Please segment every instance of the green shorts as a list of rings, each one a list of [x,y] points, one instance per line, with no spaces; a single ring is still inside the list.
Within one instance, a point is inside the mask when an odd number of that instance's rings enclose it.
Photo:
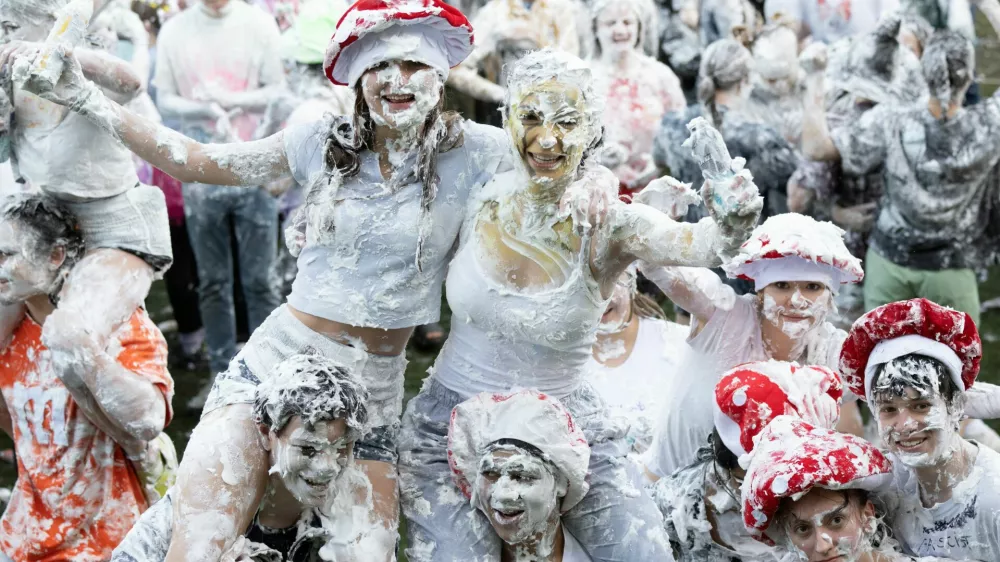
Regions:
[[[869,311],[884,304],[921,297],[951,308],[968,313],[978,325],[980,321],[980,303],[977,277],[973,269],[920,270],[898,265],[888,260],[869,247],[866,255],[865,264],[864,297],[865,309]]]

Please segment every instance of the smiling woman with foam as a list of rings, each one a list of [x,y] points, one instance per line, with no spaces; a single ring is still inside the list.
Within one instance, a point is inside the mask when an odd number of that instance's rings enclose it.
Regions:
[[[648,205],[613,202],[601,224],[592,225],[559,210],[558,203],[571,185],[605,185],[614,191],[618,180],[590,161],[601,141],[602,101],[594,89],[591,72],[581,59],[549,49],[524,56],[509,72],[504,117],[516,165],[513,170],[496,175],[469,210],[456,256],[448,269],[447,294],[453,314],[452,331],[421,393],[407,405],[400,441],[401,496],[410,534],[409,560],[464,560],[499,555],[500,541],[483,532],[488,527],[472,507],[448,500],[456,491],[447,479],[444,434],[452,407],[479,392],[507,392],[516,388],[530,388],[558,397],[579,422],[591,441],[591,492],[563,516],[563,522],[595,560],[665,560],[669,556],[652,502],[645,496],[621,500],[636,493],[623,462],[628,449],[623,429],[611,423],[605,406],[584,378],[598,326],[621,273],[638,258],[662,264],[710,265],[736,249],[757,219],[761,203],[749,174],[734,167],[716,132],[702,122],[694,123],[693,146],[711,180],[705,194],[713,218],[695,224],[677,223]]]
[[[358,371],[370,393],[371,431],[358,441],[355,454],[374,486],[374,523],[390,531],[379,555],[365,559],[389,559],[394,552],[398,513],[395,472],[395,440],[402,401],[405,346],[414,326],[437,321],[445,271],[471,194],[488,181],[508,154],[501,131],[467,122],[443,109],[443,85],[450,71],[472,51],[472,27],[459,11],[439,0],[360,0],[342,18],[328,47],[324,69],[332,83],[353,87],[356,101],[351,118],[329,116],[252,143],[204,145],[155,125],[114,104],[80,74],[78,65],[69,53],[60,85],[39,95],[77,111],[116,136],[142,158],[183,182],[254,187],[291,175],[307,189],[306,202],[290,237],[298,254],[298,273],[288,300],[266,320],[226,371],[220,373],[182,462],[174,505],[175,527],[168,561],[219,556],[245,527],[267,484],[267,457],[252,445],[258,437],[250,406],[257,385],[272,374],[274,366],[290,356],[312,350]],[[13,66],[30,76],[30,57],[8,51]]]

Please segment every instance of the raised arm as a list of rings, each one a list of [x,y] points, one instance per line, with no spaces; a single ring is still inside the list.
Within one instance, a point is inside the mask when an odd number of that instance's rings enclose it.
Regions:
[[[692,314],[699,325],[704,326],[719,309],[729,311],[735,303],[736,293],[732,288],[724,284],[721,278],[714,272],[706,268],[694,267],[651,267],[644,264],[639,267],[644,276],[655,284],[671,301]]]
[[[800,64],[807,74],[805,81],[805,91],[803,101],[802,146],[803,153],[808,159],[816,161],[829,161],[838,159],[840,154],[831,137],[827,122],[825,103],[825,81],[824,74],[827,63],[827,49],[823,43],[812,43],[800,54]]]
[[[218,185],[235,185],[258,186],[290,174],[290,168],[284,151],[282,132],[259,141],[220,145],[202,144],[137,115],[108,99],[97,85],[85,78],[79,61],[73,53],[65,49],[60,54],[66,59],[65,70],[58,83],[53,89],[47,90],[37,81],[31,80],[32,65],[38,49],[12,49],[9,45],[0,50],[0,68],[4,65],[13,66],[13,77],[24,89],[45,99],[68,107],[86,117],[119,140],[138,156],[182,182]]]

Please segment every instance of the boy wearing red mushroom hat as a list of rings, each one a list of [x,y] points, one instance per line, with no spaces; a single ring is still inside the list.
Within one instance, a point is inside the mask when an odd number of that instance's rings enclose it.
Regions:
[[[775,554],[784,561],[825,562],[895,562],[912,559],[896,553],[876,510],[872,492],[888,486],[892,480],[892,464],[876,447],[860,438],[824,429],[792,416],[778,416],[764,429],[751,456],[742,488],[743,516],[747,530],[763,543],[776,545]]]
[[[739,497],[745,473],[740,463],[755,447],[760,434],[776,416],[794,416],[803,418],[820,427],[831,427],[837,422],[843,390],[839,377],[831,370],[820,366],[800,366],[780,361],[764,361],[742,365],[725,374],[715,388],[713,405],[714,429],[709,444],[698,451],[696,462],[657,482],[652,489],[652,495],[664,517],[664,524],[677,559],[705,562],[769,562],[774,560],[772,548],[755,540],[744,528]]]
[[[894,492],[884,495],[894,530],[906,553],[922,556],[935,556],[966,560],[996,560],[1000,545],[1000,454],[961,437],[959,430],[968,391],[978,374],[982,348],[976,326],[968,314],[949,309],[922,298],[887,304],[869,312],[855,323],[841,351],[841,370],[852,392],[866,399],[877,421],[881,443],[894,463]]]

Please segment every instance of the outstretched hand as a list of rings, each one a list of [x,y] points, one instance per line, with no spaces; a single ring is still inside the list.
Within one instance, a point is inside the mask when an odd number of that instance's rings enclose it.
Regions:
[[[823,73],[826,69],[828,65],[828,49],[826,44],[817,41],[811,43],[803,49],[799,56],[799,63],[801,67],[806,73],[810,75]]]
[[[686,214],[689,206],[701,202],[701,196],[691,188],[691,184],[683,183],[670,176],[665,176],[652,181],[636,195],[633,198],[633,202],[647,205],[654,208],[667,215],[675,221],[682,219]]]
[[[763,201],[749,171],[744,168],[745,162],[743,158],[731,158],[722,135],[703,118],[699,117],[691,121],[688,125],[691,135],[683,145],[690,148],[702,171],[704,181],[701,192],[702,198],[711,217],[720,227],[724,236],[735,241],[742,242],[756,224],[763,207]]]
[[[574,182],[566,189],[559,203],[560,213],[569,213],[573,220],[573,224],[581,231],[599,226],[605,219],[612,203],[617,199],[619,183],[618,178],[609,170],[603,166],[593,165],[586,168],[581,179]]]

